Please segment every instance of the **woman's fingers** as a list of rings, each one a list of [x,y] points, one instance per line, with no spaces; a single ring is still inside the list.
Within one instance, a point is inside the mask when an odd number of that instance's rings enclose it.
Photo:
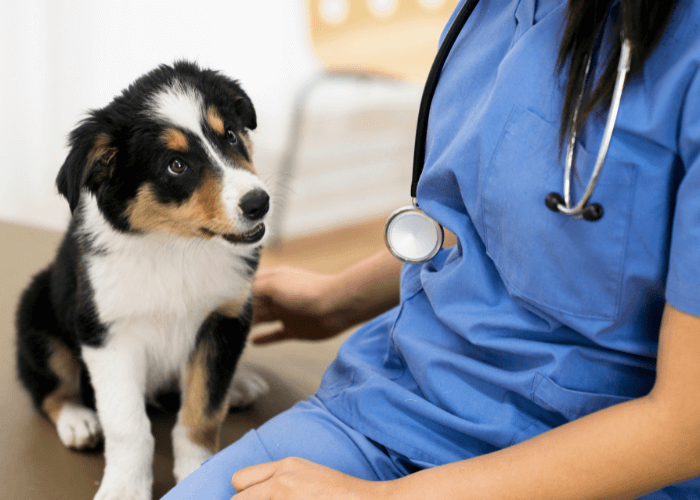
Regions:
[[[278,462],[269,462],[247,467],[236,472],[232,477],[232,484],[235,490],[239,493],[253,486],[266,481],[273,477],[279,467]]]
[[[280,321],[276,321],[268,326],[258,328],[255,334],[251,337],[251,341],[255,344],[260,345],[276,342],[290,338],[289,332],[284,328],[284,324]]]

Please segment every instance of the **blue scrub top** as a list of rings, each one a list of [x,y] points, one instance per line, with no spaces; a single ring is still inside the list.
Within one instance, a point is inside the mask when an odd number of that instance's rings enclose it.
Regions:
[[[654,381],[659,325],[665,300],[682,311],[700,316],[700,78],[700,1],[680,0],[662,40],[639,76],[628,79],[607,159],[592,200],[604,205],[604,218],[593,223],[551,212],[543,202],[549,191],[561,192],[564,170],[558,135],[565,77],[555,68],[566,5],[562,0],[481,0],[463,29],[445,64],[431,107],[425,169],[418,187],[418,202],[424,210],[457,236],[458,246],[443,250],[427,264],[403,266],[400,305],[362,327],[342,346],[317,395],[332,413],[370,438],[425,467],[452,462],[506,447],[604,407],[649,393]],[[578,200],[595,163],[607,113],[590,117],[575,151],[579,182],[572,187]],[[608,52],[617,11],[612,8],[600,52]]]

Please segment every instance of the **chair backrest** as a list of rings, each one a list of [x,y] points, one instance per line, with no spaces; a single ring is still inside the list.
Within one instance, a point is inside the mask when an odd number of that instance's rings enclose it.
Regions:
[[[350,71],[362,73],[380,73],[423,83],[426,78],[437,50],[439,37],[458,0],[307,0],[308,5],[311,45],[326,68],[332,71]]]

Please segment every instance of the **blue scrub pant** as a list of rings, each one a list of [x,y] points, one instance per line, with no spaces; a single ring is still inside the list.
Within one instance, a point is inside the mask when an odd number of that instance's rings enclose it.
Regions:
[[[231,476],[239,469],[256,464],[278,460],[289,457],[300,457],[332,468],[356,477],[368,480],[387,480],[399,478],[419,469],[402,456],[365,437],[333,416],[316,397],[311,397],[270,420],[258,429],[250,431],[237,441],[213,457],[164,496],[163,500],[207,499],[216,500],[229,500],[236,493],[231,484]]]
[[[217,454],[165,495],[162,500],[229,500],[236,493],[231,484],[231,476],[239,469],[260,463],[275,461],[288,457],[301,457],[366,480],[390,480],[405,476],[420,469],[422,464],[409,460],[362,435],[333,416],[315,396],[275,417],[256,430],[250,431],[239,440]],[[700,477],[686,483],[670,487],[645,496],[644,500],[682,500],[698,499]]]

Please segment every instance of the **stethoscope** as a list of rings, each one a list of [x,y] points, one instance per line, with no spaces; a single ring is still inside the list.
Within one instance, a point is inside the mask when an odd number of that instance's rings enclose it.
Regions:
[[[448,55],[458,36],[477,4],[479,0],[468,0],[461,9],[446,36],[439,50],[429,73],[420,104],[414,152],[411,191],[412,204],[398,209],[390,215],[385,225],[385,243],[392,255],[404,262],[414,264],[425,262],[434,257],[441,248],[444,240],[444,231],[441,225],[422,211],[418,205],[416,195],[418,182],[424,166],[429,109],[436,89],[440,74]],[[577,134],[572,129],[567,146],[563,187],[564,197],[554,191],[545,197],[545,205],[553,211],[589,221],[598,221],[603,215],[604,209],[599,203],[588,204],[596,186],[605,161],[616,121],[625,80],[630,67],[631,45],[623,32],[621,52],[611,104],[601,144],[593,171],[583,195],[579,202],[572,206],[571,193],[571,180]],[[575,123],[583,98],[583,88],[577,99],[573,117]],[[592,56],[588,54],[584,77],[584,83],[588,77]]]

